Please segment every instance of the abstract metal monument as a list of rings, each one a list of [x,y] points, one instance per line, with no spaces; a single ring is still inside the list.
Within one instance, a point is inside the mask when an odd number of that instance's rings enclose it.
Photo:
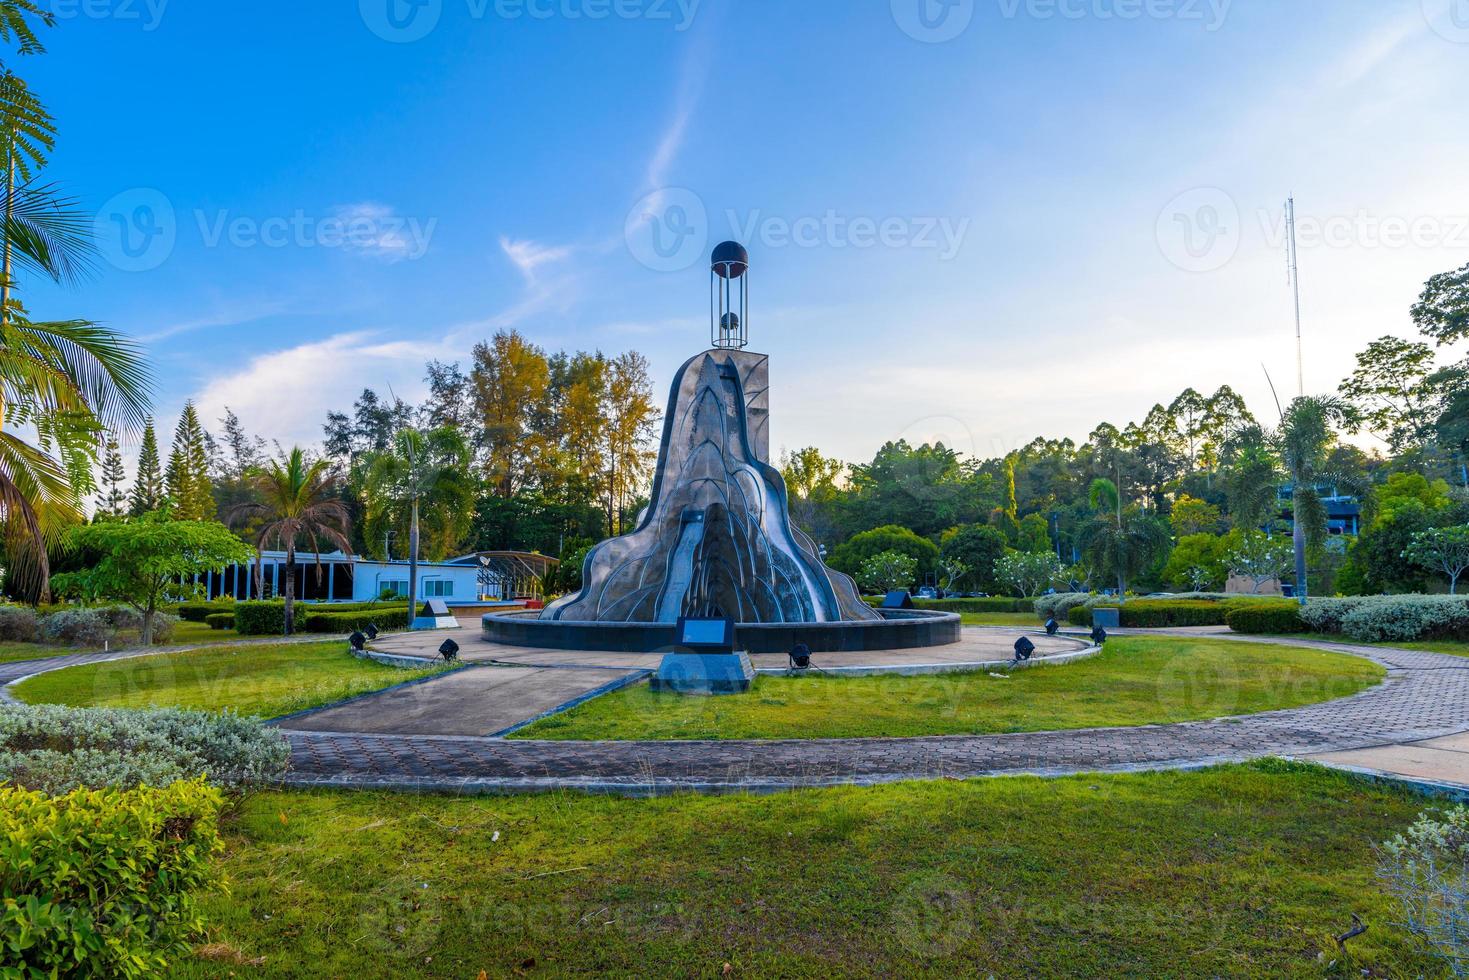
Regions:
[[[882,618],[861,599],[851,578],[825,566],[813,541],[791,523],[783,477],[769,462],[768,357],[746,351],[748,255],[738,243],[724,243],[713,252],[713,349],[692,358],[675,374],[649,505],[632,533],[598,544],[586,558],[581,592],[550,604],[541,618],[585,622],[677,623],[683,617],[730,617],[743,624],[876,621]]]
[[[729,619],[738,624],[739,648],[755,652],[787,652],[800,642],[817,652],[935,646],[960,640],[958,615],[919,610],[874,610],[862,599],[851,577],[826,567],[814,542],[791,522],[784,479],[770,461],[768,356],[747,351],[749,257],[743,245],[725,241],[714,250],[711,261],[711,348],[687,361],[676,373],[671,389],[649,503],[632,532],[596,545],[585,558],[580,591],[549,604],[539,615],[501,613],[484,616],[485,638],[502,643],[561,648],[647,651],[677,647],[675,625],[686,619]]]

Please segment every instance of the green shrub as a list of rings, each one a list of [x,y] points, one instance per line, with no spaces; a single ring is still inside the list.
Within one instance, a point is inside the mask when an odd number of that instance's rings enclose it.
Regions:
[[[42,621],[42,635],[47,642],[58,644],[88,648],[101,648],[113,638],[115,631],[104,612],[99,609],[77,608],[66,608],[47,615]]]
[[[1307,632],[1307,628],[1301,617],[1297,604],[1283,601],[1265,602],[1231,604],[1226,615],[1226,624],[1235,632],[1254,634],[1281,634]]]
[[[235,623],[235,614],[232,612],[222,612],[220,613],[212,613],[206,616],[204,621],[212,630],[233,630]]]
[[[370,622],[377,624],[380,629],[402,629],[408,625],[408,606],[402,603],[388,604],[369,603],[311,604],[298,602],[295,606],[295,627],[298,632],[342,632],[345,624],[354,623],[346,631],[359,628]],[[249,601],[237,603],[235,609],[235,630],[242,635],[284,635],[284,603],[280,601]]]
[[[204,776],[224,787],[243,787],[269,782],[284,772],[289,758],[289,745],[277,730],[235,715],[172,709],[152,711],[73,708],[62,705],[0,705],[0,782],[57,795],[81,787],[131,788],[143,784],[159,785]]]
[[[1033,612],[1036,600],[1001,597],[992,598],[962,598],[935,600],[913,600],[917,608],[960,613],[996,613]]]
[[[379,606],[372,609],[349,611],[312,612],[304,618],[298,614],[297,627],[301,632],[316,633],[350,633],[374,623],[380,630],[395,630],[406,629],[408,625],[408,611],[406,607],[391,607]]]
[[[1102,599],[1074,606],[1068,612],[1068,619],[1073,625],[1089,626],[1092,622],[1092,611],[1098,608],[1120,608],[1120,625],[1129,628],[1170,628],[1200,626],[1224,626],[1229,604],[1207,600],[1150,599],[1135,599],[1119,605],[1115,600]]]
[[[8,605],[0,605],[0,641],[15,642],[36,642],[40,637],[40,623],[35,611],[29,607]]]
[[[219,881],[211,859],[224,848],[217,827],[222,795],[200,780],[158,788],[78,790],[59,798],[17,788],[0,788],[0,965],[6,976],[135,977],[162,975],[171,956],[184,954],[204,926],[194,904],[194,894]]]
[[[186,602],[178,604],[174,611],[184,621],[204,623],[209,615],[232,610],[235,604],[233,600],[218,600],[214,601]]]
[[[1056,593],[1051,595],[1041,596],[1033,601],[1034,610],[1041,619],[1054,618],[1058,621],[1068,620],[1070,611],[1074,608],[1090,601],[1094,596],[1090,593]]]

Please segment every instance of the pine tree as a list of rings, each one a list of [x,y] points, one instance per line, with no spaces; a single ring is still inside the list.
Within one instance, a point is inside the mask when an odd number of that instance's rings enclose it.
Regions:
[[[137,476],[129,500],[129,511],[135,516],[156,510],[163,503],[164,489],[157,440],[151,417],[145,426],[139,455]]]
[[[102,467],[101,493],[99,499],[99,507],[102,513],[117,516],[124,512],[127,501],[127,495],[123,488],[126,475],[118,441],[115,432],[111,432],[106,441]]]
[[[209,450],[197,412],[192,402],[186,402],[177,425],[165,481],[168,494],[175,506],[175,516],[182,520],[214,519],[215,509],[209,472]]]

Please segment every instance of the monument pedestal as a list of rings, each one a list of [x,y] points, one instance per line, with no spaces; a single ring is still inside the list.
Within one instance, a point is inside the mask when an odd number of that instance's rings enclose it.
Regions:
[[[650,683],[652,690],[692,695],[714,695],[743,693],[749,690],[755,676],[755,671],[747,653],[742,652],[731,654],[674,653],[665,655]]]

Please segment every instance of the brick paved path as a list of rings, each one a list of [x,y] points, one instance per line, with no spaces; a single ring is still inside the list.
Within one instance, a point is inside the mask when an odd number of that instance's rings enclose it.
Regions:
[[[1386,682],[1350,698],[1299,708],[1231,719],[1155,726],[1004,735],[845,740],[682,742],[539,742],[460,737],[405,736],[290,732],[293,784],[353,787],[386,787],[468,792],[513,792],[558,787],[630,794],[762,790],[917,779],[1031,773],[1041,774],[1201,765],[1271,755],[1296,755],[1403,742],[1469,730],[1469,659],[1437,654],[1312,642],[1268,640],[1356,654],[1390,668]]]

